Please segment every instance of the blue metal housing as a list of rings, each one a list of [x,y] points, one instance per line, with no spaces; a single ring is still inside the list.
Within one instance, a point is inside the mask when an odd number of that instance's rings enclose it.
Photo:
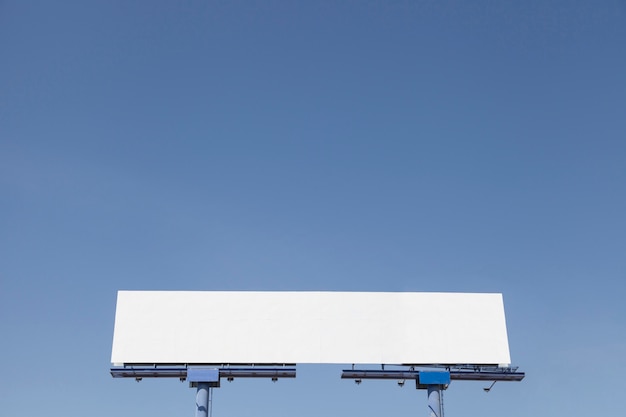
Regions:
[[[420,385],[445,385],[449,384],[451,379],[450,372],[446,371],[420,371],[418,376],[418,380]]]
[[[190,383],[197,382],[219,382],[220,377],[219,373],[219,369],[215,368],[207,368],[189,367],[187,371],[187,379]]]

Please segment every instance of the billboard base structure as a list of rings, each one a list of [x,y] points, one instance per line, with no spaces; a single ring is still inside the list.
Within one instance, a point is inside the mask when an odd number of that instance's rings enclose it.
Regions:
[[[188,380],[190,388],[196,388],[196,417],[209,417],[212,403],[211,393],[213,388],[219,387],[222,376],[231,382],[234,378],[271,378],[272,381],[276,381],[280,378],[295,378],[296,374],[295,368],[286,366],[278,367],[257,366],[232,368],[228,367],[219,368],[208,366],[162,366],[155,364],[150,366],[144,365],[132,365],[110,368],[111,375],[115,378],[133,378],[139,382],[144,378],[177,378],[183,381]]]
[[[428,397],[429,417],[443,417],[443,411],[442,390],[444,389],[442,385],[432,384],[428,386]]]
[[[525,372],[518,372],[516,367],[469,366],[423,366],[424,370],[416,370],[413,365],[407,370],[385,370],[383,365],[381,370],[361,370],[357,369],[343,370],[341,379],[353,379],[359,384],[365,379],[383,379],[398,380],[398,385],[403,386],[406,380],[415,380],[416,388],[427,390],[428,398],[429,417],[443,417],[443,392],[448,386],[452,380],[479,381],[492,381],[491,387],[484,389],[487,393],[497,381],[521,381],[525,376]]]
[[[359,385],[363,379],[396,380],[401,387],[408,380],[415,380],[416,389],[427,390],[429,417],[443,417],[443,392],[453,380],[474,381],[492,381],[491,387],[487,391],[498,381],[521,381],[525,376],[525,372],[519,372],[517,367],[503,367],[463,365],[450,366],[436,365],[410,366],[404,369],[385,369],[385,365],[381,365],[381,369],[355,369],[354,364],[350,370],[342,370],[341,379],[352,379]],[[246,367],[220,367],[196,365],[172,366],[154,364],[152,365],[129,365],[111,368],[111,375],[115,378],[133,378],[139,381],[145,378],[177,378],[183,381],[187,380],[191,388],[196,388],[196,417],[209,417],[211,408],[211,389],[220,386],[221,377],[231,381],[235,378],[269,378],[273,381],[283,378],[296,378],[296,370],[294,365],[273,366],[257,365]]]
[[[179,365],[141,364],[134,365],[129,365],[113,367],[109,370],[113,378],[133,378],[139,381],[145,378],[177,378],[183,381],[187,380],[190,372],[193,374],[194,369],[204,370],[208,369],[217,370],[220,379],[225,377],[229,382],[236,378],[270,378],[274,380],[281,378],[296,378],[296,370],[292,363],[279,366],[257,365],[246,367],[233,367],[227,366],[217,367],[217,365]]]
[[[211,408],[211,398],[212,388],[220,386],[220,382],[219,369],[199,367],[193,367],[188,369],[187,375],[190,387],[196,387],[196,417],[209,417]]]

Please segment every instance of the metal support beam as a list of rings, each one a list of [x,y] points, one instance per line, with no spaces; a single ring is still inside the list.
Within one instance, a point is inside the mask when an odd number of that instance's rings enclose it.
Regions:
[[[492,381],[521,381],[525,376],[525,372],[518,372],[510,370],[479,370],[450,370],[450,380],[457,380]],[[341,375],[341,379],[381,379],[404,380],[417,380],[421,371],[413,370],[344,370]]]
[[[190,386],[191,387],[197,387],[196,396],[196,417],[209,417],[210,413],[211,399],[211,388],[220,386],[220,380],[219,369],[208,367],[188,367],[187,376]]]
[[[280,378],[296,378],[296,368],[256,366],[236,368],[227,367],[223,368],[218,368],[207,365],[194,365],[166,366],[155,364],[151,366],[141,365],[129,365],[110,368],[111,375],[115,378],[133,378],[139,381],[145,378],[178,378],[182,381],[187,379],[191,387],[196,387],[196,417],[210,417],[211,405],[211,391],[213,387],[220,387],[220,378],[226,378],[230,381],[236,378],[271,378],[272,382]]]
[[[522,372],[517,372],[517,368],[501,368],[481,366],[471,367],[433,367],[417,370],[412,367],[407,370],[385,370],[383,365],[382,370],[344,370],[341,375],[341,379],[353,379],[359,383],[364,379],[390,379],[397,380],[400,386],[404,385],[404,380],[415,380],[416,388],[427,390],[428,396],[429,417],[443,417],[443,392],[452,380],[471,380],[482,381],[487,380],[494,381],[521,381],[526,374]]]
[[[178,378],[184,381],[188,376],[188,367],[184,366],[175,367],[171,366],[127,366],[125,367],[114,367],[110,369],[112,377],[117,378],[134,378],[140,380],[143,378]],[[273,379],[284,378],[296,378],[296,369],[283,367],[271,368],[260,367],[238,368],[232,368],[228,367],[219,369],[219,377],[231,379],[236,378],[269,378]]]
[[[200,382],[202,383],[197,383],[196,402],[196,410],[195,417],[209,417],[210,412],[211,392],[211,387],[209,383]]]
[[[443,409],[442,396],[443,386],[436,384],[432,384],[427,386],[428,397],[429,417],[443,417]]]

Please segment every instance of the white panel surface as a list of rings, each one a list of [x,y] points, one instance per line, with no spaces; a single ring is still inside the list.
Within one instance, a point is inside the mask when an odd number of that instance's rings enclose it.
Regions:
[[[173,364],[199,363],[214,364],[327,363],[362,364],[509,364],[510,360],[502,294],[447,293],[301,292],[196,292],[174,291],[120,291],[118,295],[111,361],[115,364],[150,363]]]

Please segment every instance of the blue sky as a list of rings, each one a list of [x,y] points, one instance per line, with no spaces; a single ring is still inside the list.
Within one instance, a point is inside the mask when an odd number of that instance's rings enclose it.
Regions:
[[[626,3],[622,1],[320,1],[316,2],[276,1],[103,1],[0,1],[0,326],[3,372],[0,378],[0,415],[20,417],[40,410],[50,416],[159,416],[192,415],[194,392],[176,381],[113,381],[108,372],[117,289],[419,291],[503,292],[512,358],[528,375],[522,383],[500,383],[487,395],[478,383],[454,382],[445,394],[446,415],[517,416],[616,414],[625,385],[618,368],[626,349],[626,256]],[[284,416],[426,414],[426,394],[391,382],[354,383],[338,380],[341,367],[304,365],[294,381],[236,381],[215,391],[214,416]]]

